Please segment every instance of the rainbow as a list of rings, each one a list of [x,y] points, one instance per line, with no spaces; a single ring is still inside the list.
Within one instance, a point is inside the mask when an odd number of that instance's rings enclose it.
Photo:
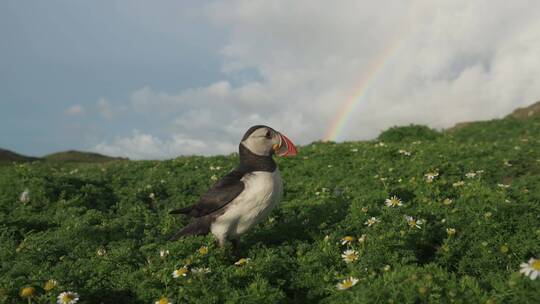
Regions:
[[[396,54],[403,44],[406,36],[404,33],[407,27],[404,27],[396,39],[392,39],[384,49],[371,62],[359,83],[355,92],[344,104],[339,111],[325,133],[323,140],[326,141],[333,141],[337,140],[339,135],[344,131],[347,124],[351,118],[353,113],[355,113],[358,106],[382,73],[392,60],[394,54]]]

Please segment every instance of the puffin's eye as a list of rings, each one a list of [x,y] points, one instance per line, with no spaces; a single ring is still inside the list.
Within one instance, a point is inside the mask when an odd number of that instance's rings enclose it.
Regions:
[[[270,139],[271,137],[271,131],[269,130],[268,129],[265,135],[266,138]]]

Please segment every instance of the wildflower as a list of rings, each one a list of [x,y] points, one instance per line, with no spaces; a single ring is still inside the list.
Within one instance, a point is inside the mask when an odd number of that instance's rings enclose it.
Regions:
[[[384,271],[387,272],[391,270],[391,266],[389,265],[385,265],[383,268]]]
[[[468,178],[472,178],[476,177],[477,174],[474,172],[468,172],[470,173],[466,173],[465,176]]]
[[[364,224],[368,226],[369,227],[370,227],[375,224],[380,222],[382,220],[380,220],[375,217],[372,217],[368,219]]]
[[[211,273],[211,272],[210,268],[207,268],[201,267],[199,268],[194,268],[190,271],[194,274],[206,274]]]
[[[423,222],[421,219],[414,219],[413,217],[406,215],[404,217],[410,227],[413,228],[421,229],[421,224],[422,226]]]
[[[104,256],[106,253],[106,249],[104,248],[99,248],[96,253],[98,256]]]
[[[510,185],[506,185],[506,184],[499,183],[498,186],[498,187],[503,188],[505,189],[510,187]]]
[[[429,183],[433,182],[434,179],[438,176],[439,176],[439,173],[437,172],[429,172],[424,175],[426,177],[426,181]]]
[[[377,147],[384,147],[387,145],[383,142],[380,142],[374,145]]]
[[[350,263],[356,261],[358,258],[358,251],[352,250],[349,249],[349,250],[344,251],[342,255],[341,255],[343,260],[347,263]]]
[[[198,253],[201,255],[206,255],[208,252],[208,247],[206,246],[202,246],[198,249]]]
[[[178,269],[174,270],[172,274],[173,278],[186,277],[189,271],[187,267],[185,266],[182,267]]]
[[[454,228],[446,228],[447,235],[450,236],[455,235],[456,231],[456,229]]]
[[[411,156],[411,152],[401,149],[397,152],[400,154],[407,156]]]
[[[332,168],[334,166],[332,165],[327,165],[328,168]]]
[[[453,202],[453,200],[448,198],[447,197],[444,201],[443,199],[443,204],[446,205],[451,205]]]
[[[521,263],[520,266],[520,273],[526,275],[524,276],[528,276],[531,280],[535,280],[540,274],[540,260],[533,258],[532,258],[526,263]]]
[[[507,160],[505,160],[504,163],[505,166],[510,167],[513,165]]]
[[[354,148],[355,149],[351,149],[352,152],[358,152],[358,149]]]
[[[20,202],[24,203],[28,203],[30,200],[29,190],[27,189],[26,189],[21,193],[19,198]]]
[[[57,281],[53,279],[49,279],[45,284],[43,289],[47,292],[55,288],[58,284],[58,282]]]
[[[150,193],[148,197],[153,200],[155,200],[155,195],[152,191],[152,193]]]
[[[163,258],[167,257],[169,254],[169,250],[162,250],[164,249],[160,250],[160,257]]]
[[[211,176],[211,180],[213,181],[217,181],[218,179],[217,174],[216,176],[215,174]]]
[[[361,210],[362,212],[367,213],[369,209],[368,207],[362,207]]]
[[[344,290],[348,289],[357,284],[359,280],[358,279],[351,276],[351,277],[345,279],[336,285],[336,288],[339,290]]]
[[[452,184],[454,188],[455,187],[459,187],[464,185],[464,181],[460,181],[456,182]]]
[[[365,242],[367,236],[365,235],[367,234],[362,234],[358,239],[358,241],[360,244]]]
[[[386,206],[391,207],[398,207],[403,205],[401,200],[396,196],[392,196],[391,198],[385,200],[385,202]]]
[[[21,289],[19,294],[21,298],[30,298],[35,296],[36,295],[36,291],[34,287],[25,287]]]
[[[242,258],[240,259],[236,262],[233,264],[237,266],[242,266],[247,264],[248,262],[249,264],[250,258]]]
[[[352,236],[346,236],[341,239],[341,244],[343,245],[350,244],[356,239]]]
[[[74,304],[79,300],[79,296],[77,293],[68,291],[67,292],[63,292],[58,295],[57,299],[57,303],[60,304]]]
[[[157,301],[155,301],[155,304],[172,304],[171,300],[170,302],[169,299],[167,297],[163,297],[161,298]]]

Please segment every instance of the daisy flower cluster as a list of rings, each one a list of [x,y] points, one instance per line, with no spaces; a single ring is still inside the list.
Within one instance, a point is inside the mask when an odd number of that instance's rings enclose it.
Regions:
[[[56,304],[74,304],[78,302],[80,297],[78,293],[70,291],[64,291],[59,294],[56,299]],[[38,295],[36,288],[29,286],[20,289],[19,296],[24,299],[27,299],[29,303],[32,303],[31,299],[37,297]],[[50,292],[58,286],[58,281],[53,279],[49,279],[44,283],[43,289],[46,293]]]
[[[341,245],[348,247],[341,255],[342,260],[347,264],[356,262],[359,258],[359,252],[354,249],[353,245],[357,242],[360,244],[365,243],[366,235],[364,234],[357,239],[352,236],[344,236],[341,240]],[[336,288],[339,290],[345,290],[349,289],[358,283],[359,280],[354,277],[350,276],[344,279],[336,284]]]

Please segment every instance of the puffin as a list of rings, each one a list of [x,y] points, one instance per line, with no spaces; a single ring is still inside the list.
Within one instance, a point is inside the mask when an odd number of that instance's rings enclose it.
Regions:
[[[283,190],[283,185],[280,172],[273,158],[274,155],[286,157],[297,155],[297,149],[293,143],[288,137],[268,126],[262,125],[256,125],[249,128],[245,133],[239,145],[239,164],[230,172],[217,181],[207,192],[202,195],[197,203],[186,207],[168,212],[172,214],[183,214],[194,220],[170,238],[171,242],[186,236],[213,234],[219,247],[224,247],[227,241],[231,242],[236,251],[238,247],[240,236],[267,217],[275,206],[281,201]]]

